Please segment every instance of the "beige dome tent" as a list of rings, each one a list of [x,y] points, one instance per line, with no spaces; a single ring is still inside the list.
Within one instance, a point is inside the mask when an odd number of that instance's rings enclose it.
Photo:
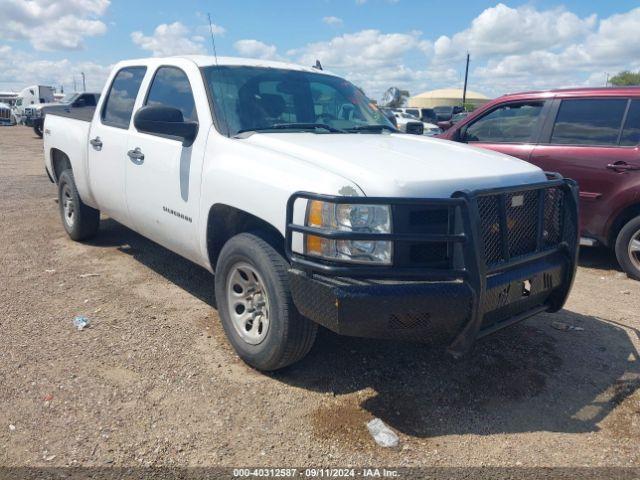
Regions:
[[[408,107],[427,108],[432,108],[436,106],[457,106],[462,104],[463,89],[438,89],[430,91],[408,98]],[[489,98],[479,93],[467,90],[466,95],[466,102],[478,106],[482,105],[490,101]]]

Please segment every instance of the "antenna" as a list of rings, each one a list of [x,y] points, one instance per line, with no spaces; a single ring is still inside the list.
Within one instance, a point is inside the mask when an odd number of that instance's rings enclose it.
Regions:
[[[211,39],[214,57],[216,62],[216,66],[218,66],[217,57],[214,34],[213,29],[210,13],[207,13],[208,17],[210,32]]]
[[[215,62],[216,67],[219,68],[214,35],[213,26],[210,13],[207,13],[211,38],[212,46]],[[226,113],[225,103],[224,99],[221,99],[222,114],[224,118],[224,122],[226,127],[227,132],[227,136],[229,136],[230,131]],[[212,93],[213,95],[213,86],[211,86]]]

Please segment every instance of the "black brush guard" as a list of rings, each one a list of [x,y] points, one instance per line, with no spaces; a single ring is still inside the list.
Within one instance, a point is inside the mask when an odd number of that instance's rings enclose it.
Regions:
[[[578,190],[574,181],[549,173],[546,182],[503,188],[456,192],[449,198],[440,199],[332,196],[301,192],[291,195],[287,205],[286,230],[286,254],[291,264],[290,275],[294,302],[302,314],[341,334],[369,337],[443,341],[449,344],[449,351],[456,356],[466,353],[476,339],[543,311],[556,311],[562,308],[571,288],[576,270],[578,250]],[[444,209],[455,213],[446,233],[429,233],[397,232],[393,217],[393,233],[388,234],[333,231],[295,224],[293,220],[295,202],[300,199],[326,201],[339,204],[390,204],[393,210],[419,207]],[[386,266],[334,263],[292,251],[294,232],[341,240],[384,240],[394,242],[394,264]],[[446,245],[450,262],[448,268],[430,268],[396,260],[396,246],[408,243]]]

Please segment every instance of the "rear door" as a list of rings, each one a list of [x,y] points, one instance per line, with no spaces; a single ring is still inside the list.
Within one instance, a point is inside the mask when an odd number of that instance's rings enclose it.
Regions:
[[[606,240],[606,229],[610,218],[617,208],[615,199],[616,193],[640,182],[640,154],[638,148],[638,140],[640,129],[640,100],[631,100],[627,98],[568,98],[555,101],[551,116],[554,120],[545,127],[542,140],[532,153],[531,162],[546,170],[556,171],[577,181],[580,188],[581,226],[584,235],[602,240]]]
[[[133,108],[147,67],[139,66],[121,68],[114,76],[99,115],[95,115],[90,128],[88,151],[89,181],[93,195],[101,211],[130,227],[130,222],[125,195],[125,169],[127,162],[127,145]]]
[[[211,123],[208,102],[202,100],[197,106],[194,93],[201,99],[207,99],[199,70],[191,62],[176,60],[176,66],[159,66],[152,75],[147,92],[139,108],[149,105],[160,105],[180,109],[185,120],[199,122],[199,130],[193,145],[186,147],[182,145],[182,141],[171,137],[139,132],[134,127],[128,141],[126,167],[127,205],[136,230],[166,247],[194,261],[199,261],[198,226],[202,165],[209,127]]]
[[[535,100],[533,101],[525,101],[511,102],[498,105],[477,119],[464,126],[461,132],[462,140],[471,145],[500,152],[528,161],[542,126],[545,111],[549,108],[548,101]]]

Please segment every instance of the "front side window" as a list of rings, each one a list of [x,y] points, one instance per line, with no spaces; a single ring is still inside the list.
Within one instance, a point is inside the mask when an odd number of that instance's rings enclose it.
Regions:
[[[152,82],[145,105],[160,105],[179,109],[182,113],[185,121],[197,121],[197,116],[194,98],[189,81],[185,73],[181,69],[174,67],[160,67],[156,73]]]
[[[126,67],[119,71],[116,75],[107,96],[102,114],[102,122],[107,125],[127,129],[129,125],[136,98],[146,71],[146,67]]]
[[[624,127],[622,133],[620,143],[621,146],[635,146],[640,145],[640,100],[633,100],[630,105]]]
[[[317,133],[336,133],[348,131],[369,131],[378,133],[384,129],[396,131],[394,127],[378,108],[356,87],[346,80],[326,74],[273,68],[238,66],[215,66],[202,69],[212,97],[217,121],[225,125],[223,129],[232,137],[244,131],[259,131],[280,132],[303,131],[311,129]]]
[[[498,143],[526,143],[532,141],[532,136],[543,106],[543,102],[529,102],[525,103],[502,105],[468,126],[464,139],[469,142]]]
[[[617,145],[622,121],[627,104],[627,99],[572,99],[562,101],[555,122],[551,139],[551,144],[578,145]]]

